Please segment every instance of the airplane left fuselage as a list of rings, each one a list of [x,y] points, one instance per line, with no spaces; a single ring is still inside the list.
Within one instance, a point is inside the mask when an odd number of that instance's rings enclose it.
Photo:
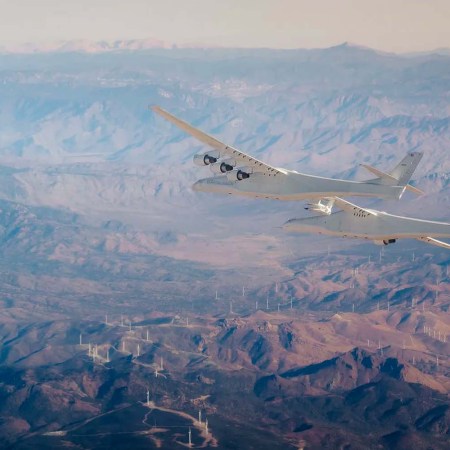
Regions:
[[[369,181],[359,182],[308,175],[283,169],[277,169],[284,172],[276,174],[270,174],[259,172],[252,173],[249,178],[235,182],[230,176],[224,175],[199,180],[192,186],[193,190],[202,192],[228,194],[257,198],[263,198],[292,201],[321,198],[335,196],[358,196],[397,199],[401,196],[404,190],[404,186],[392,186]]]
[[[422,236],[431,237],[437,237],[450,238],[450,224],[446,223],[418,219],[392,215],[381,211],[356,209],[353,213],[346,211],[339,211],[329,215],[309,217],[298,219],[292,219],[287,222],[283,228],[288,231],[303,233],[315,233],[336,236],[361,238],[377,241],[406,238],[417,238]]]
[[[247,197],[297,201],[302,200],[315,200],[327,197],[337,197],[360,196],[395,199],[400,199],[405,189],[413,191],[417,194],[422,192],[418,189],[410,185],[409,181],[423,155],[419,152],[408,152],[405,156],[390,172],[385,173],[364,163],[364,167],[377,176],[377,178],[360,182],[308,175],[272,166],[225,143],[195,127],[157,106],[153,106],[151,110],[212,149],[204,153],[194,155],[193,161],[196,166],[203,167],[209,166],[212,172],[218,175],[197,181],[193,186],[193,190],[211,193],[232,194]]]

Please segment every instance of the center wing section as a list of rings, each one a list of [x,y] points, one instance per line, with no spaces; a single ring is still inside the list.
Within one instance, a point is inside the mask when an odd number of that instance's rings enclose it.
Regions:
[[[184,121],[176,117],[158,106],[152,106],[151,109],[156,113],[170,122],[185,132],[189,134],[201,142],[213,148],[219,152],[219,158],[231,158],[236,161],[236,166],[243,166],[251,168],[255,172],[260,172],[274,176],[280,174],[285,174],[282,170],[273,167],[251,156],[246,154],[235,148],[226,144],[196,128]]]
[[[371,215],[376,216],[378,215],[376,211],[363,208],[356,205],[341,198],[336,197],[329,198],[334,200],[333,204],[340,209],[349,213],[361,216],[366,217]]]

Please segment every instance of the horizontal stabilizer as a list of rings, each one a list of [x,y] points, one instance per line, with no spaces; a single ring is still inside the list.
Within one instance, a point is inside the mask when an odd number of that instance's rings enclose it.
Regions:
[[[409,152],[402,160],[391,172],[387,173],[366,164],[362,164],[360,165],[378,177],[377,181],[376,179],[371,181],[392,186],[404,186],[406,190],[410,191],[417,195],[423,195],[424,192],[417,188],[410,185],[409,181],[417,167],[423,156],[423,153],[417,152]]]
[[[430,244],[448,249],[450,249],[450,244],[447,243],[430,237],[420,237],[416,239]]]
[[[417,188],[409,184],[407,185],[406,185],[405,189],[415,194],[420,196],[425,194],[425,192],[420,189]]]
[[[363,167],[378,177],[389,182],[389,184],[395,185],[398,184],[398,180],[392,176],[373,167],[369,165],[365,164],[361,164],[362,168]],[[409,184],[405,185],[405,189],[417,195],[423,195],[424,193],[425,192]]]

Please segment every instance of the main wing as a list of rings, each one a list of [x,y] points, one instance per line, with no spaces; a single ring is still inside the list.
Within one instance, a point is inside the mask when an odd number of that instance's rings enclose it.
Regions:
[[[447,243],[430,237],[418,237],[417,240],[425,242],[430,244],[448,249],[450,249],[450,244]]]
[[[333,203],[339,208],[345,211],[350,213],[364,216],[368,216],[372,215],[377,216],[377,211],[365,209],[343,199],[338,197],[333,197],[334,202]]]
[[[262,172],[274,176],[285,173],[281,170],[273,167],[251,156],[246,154],[235,148],[226,144],[196,128],[184,121],[176,117],[158,106],[152,106],[151,109],[158,114],[185,132],[189,134],[201,142],[213,148],[219,152],[219,158],[227,157],[236,160],[236,166],[241,166],[250,167],[255,172]]]

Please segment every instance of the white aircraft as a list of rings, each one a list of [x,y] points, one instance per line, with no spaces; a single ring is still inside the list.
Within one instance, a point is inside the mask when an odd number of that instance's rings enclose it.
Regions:
[[[406,189],[419,195],[423,192],[408,183],[423,154],[416,152],[410,152],[404,158],[389,174],[367,165],[362,165],[378,178],[361,182],[327,178],[303,174],[295,171],[273,167],[250,156],[236,149],[197,129],[157,106],[153,106],[152,110],[201,142],[213,148],[213,150],[194,156],[194,163],[199,166],[209,166],[216,176],[199,180],[193,186],[193,190],[198,191],[231,194],[251,197],[284,200],[312,200],[308,208],[315,211],[330,213],[319,199],[327,197],[341,196],[360,196],[399,199]]]
[[[340,211],[327,215],[296,219],[292,219],[285,223],[283,227],[286,231],[305,233],[315,233],[328,235],[371,240],[380,245],[386,245],[395,243],[397,239],[410,238],[426,242],[430,244],[450,249],[450,244],[434,239],[436,237],[450,238],[450,224],[398,216],[375,210],[362,208],[340,198],[331,198],[322,200],[329,209],[334,205],[341,209]]]
[[[360,182],[327,178],[309,175],[271,166],[244,153],[195,128],[155,105],[152,110],[214,150],[194,156],[194,164],[201,166],[209,166],[216,176],[199,180],[192,187],[197,191],[231,194],[259,198],[266,198],[282,200],[312,200],[306,208],[324,215],[301,219],[290,219],[284,226],[285,230],[299,232],[324,234],[336,236],[361,238],[371,240],[380,245],[391,244],[402,238],[413,238],[435,245],[450,249],[450,244],[434,239],[436,237],[450,237],[450,224],[397,216],[371,209],[365,209],[339,198],[343,196],[361,196],[399,199],[406,189],[421,196],[422,191],[408,184],[410,179],[424,154],[417,152],[410,152],[403,159],[389,174],[367,165],[361,164],[378,178]],[[334,205],[342,210],[331,214]]]

